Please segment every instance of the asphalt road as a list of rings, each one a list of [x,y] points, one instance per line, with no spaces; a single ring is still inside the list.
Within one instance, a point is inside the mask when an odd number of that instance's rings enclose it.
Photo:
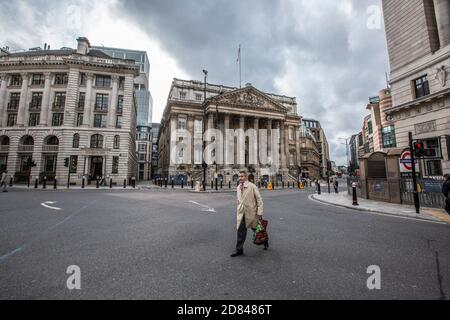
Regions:
[[[6,194],[0,193],[0,299],[282,299],[450,299],[450,229],[448,225],[383,216],[324,205],[308,199],[308,191],[263,191],[265,214],[269,220],[270,248],[267,252],[252,244],[250,231],[245,246],[245,256],[230,259],[236,240],[235,194],[197,194],[179,191],[88,190],[56,191],[11,191]],[[70,275],[65,272],[70,265],[79,266],[81,271],[81,290],[69,290],[65,284]],[[367,285],[367,268],[373,265],[379,266],[381,271],[381,290],[368,290]],[[48,200],[47,206],[61,208],[56,210],[40,205]],[[216,212],[206,211],[212,207]]]

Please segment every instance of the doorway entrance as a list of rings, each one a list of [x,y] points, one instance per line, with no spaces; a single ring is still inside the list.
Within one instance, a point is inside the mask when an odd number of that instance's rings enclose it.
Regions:
[[[103,175],[103,157],[93,156],[95,157],[91,157],[90,164],[90,176],[91,180],[102,179]]]

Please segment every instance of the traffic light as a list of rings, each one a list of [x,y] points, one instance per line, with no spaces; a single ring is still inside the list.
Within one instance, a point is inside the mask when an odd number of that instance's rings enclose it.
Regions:
[[[414,151],[415,157],[420,158],[425,156],[426,155],[424,143],[420,140],[419,140],[414,143]]]
[[[65,158],[64,161],[64,165],[65,167],[69,167],[69,164],[70,158]]]

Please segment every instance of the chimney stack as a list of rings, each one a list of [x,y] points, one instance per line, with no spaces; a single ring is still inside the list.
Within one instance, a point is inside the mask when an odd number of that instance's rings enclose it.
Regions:
[[[89,53],[90,49],[90,44],[88,39],[84,37],[79,37],[77,40],[78,44],[77,49],[77,53],[82,55],[86,55]]]

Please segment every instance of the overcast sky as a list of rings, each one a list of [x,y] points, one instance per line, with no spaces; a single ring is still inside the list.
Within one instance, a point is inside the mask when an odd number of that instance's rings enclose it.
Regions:
[[[21,0],[0,0],[0,46],[8,46],[14,49],[26,49],[48,43],[55,49],[65,46],[75,48],[77,36],[87,36],[91,44],[142,50],[147,50],[151,64],[150,89],[154,100],[153,121],[159,123],[167,98],[172,78],[203,80],[202,69],[209,70],[208,82],[239,87],[239,69],[236,61],[239,43],[242,49],[242,84],[249,82],[262,91],[297,97],[301,117],[318,119],[324,128],[330,144],[331,157],[340,165],[346,163],[345,147],[338,138],[349,137],[361,129],[368,99],[386,86],[385,73],[389,71],[385,34],[381,13],[381,0],[188,0],[71,0],[67,1]]]

